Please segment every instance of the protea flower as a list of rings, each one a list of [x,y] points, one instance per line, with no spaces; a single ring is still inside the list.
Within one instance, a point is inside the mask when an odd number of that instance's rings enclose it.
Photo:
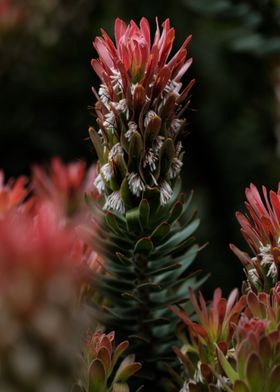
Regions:
[[[223,298],[221,289],[217,288],[214,293],[212,301],[208,305],[200,292],[198,301],[192,290],[190,292],[190,299],[195,311],[194,321],[187,315],[185,311],[172,307],[171,309],[183,322],[187,329],[190,342],[184,344],[180,351],[176,346],[174,350],[184,367],[185,372],[184,376],[187,380],[182,391],[213,391],[220,390],[221,382],[223,378],[219,365],[217,355],[217,346],[225,354],[232,351],[232,338],[235,330],[235,326],[238,321],[246,302],[244,297],[238,298],[238,290],[234,289],[230,294],[228,299]]]
[[[48,169],[44,169],[38,165],[33,165],[32,178],[32,185],[35,196],[37,200],[42,201],[47,200],[51,202],[59,208],[62,214],[70,218],[82,214],[86,207],[85,200],[86,193],[91,193],[93,198],[97,197],[96,192],[94,192],[93,181],[95,177],[95,166],[93,165],[86,171],[86,163],[83,161],[71,162],[65,165],[59,157],[54,157],[51,161]]]
[[[98,100],[96,107],[97,121],[100,128],[97,134],[91,129],[91,133],[99,158],[99,175],[95,181],[96,187],[106,198],[105,209],[116,211],[123,213],[133,206],[133,201],[129,202],[123,194],[125,188],[129,189],[131,198],[140,201],[143,193],[151,188],[159,190],[161,205],[165,205],[172,197],[174,182],[182,169],[182,145],[181,141],[185,123],[183,116],[189,91],[194,82],[193,80],[182,90],[181,79],[191,64],[192,59],[187,59],[186,47],[191,37],[187,38],[178,52],[168,60],[176,33],[167,19],[163,24],[163,30],[161,35],[158,24],[153,43],[151,45],[149,22],[142,17],[139,28],[133,20],[128,26],[118,18],[115,23],[115,46],[104,30],[102,36],[95,39],[94,46],[99,56],[98,60],[92,60],[92,65],[102,83],[96,96]]]
[[[228,358],[218,347],[217,350],[220,363],[231,385],[227,384],[227,391],[240,392],[280,392],[280,359],[279,355],[280,339],[280,310],[279,282],[270,295],[262,292],[256,295],[251,291],[247,296],[246,301],[248,306],[238,322],[236,329],[234,347],[235,349]]]
[[[245,205],[249,213],[245,215],[239,212],[235,214],[241,226],[241,231],[244,237],[254,254],[252,258],[247,254],[241,251],[233,245],[230,247],[243,263],[249,286],[256,291],[264,291],[269,292],[271,288],[275,286],[280,277],[280,197],[280,187],[277,192],[271,191],[268,193],[266,187],[262,188],[264,201],[255,186],[252,184],[245,191],[247,200]]]
[[[167,305],[187,301],[186,287],[197,284],[195,276],[188,280],[186,270],[193,260],[198,250],[198,245],[191,246],[191,236],[198,225],[198,220],[187,216],[184,195],[180,193],[180,174],[183,154],[182,139],[186,124],[185,111],[189,102],[189,92],[193,84],[193,79],[185,87],[181,80],[191,64],[191,59],[187,59],[188,37],[175,55],[170,57],[176,32],[167,19],[163,24],[161,33],[157,19],[155,37],[151,40],[149,22],[142,17],[139,28],[133,20],[128,25],[118,18],[115,23],[115,43],[111,40],[105,31],[101,29],[101,37],[97,37],[93,44],[99,57],[91,62],[102,83],[97,93],[93,88],[97,101],[95,108],[98,130],[90,129],[90,135],[98,156],[98,165],[95,185],[101,195],[100,204],[103,211],[103,224],[98,233],[97,244],[103,252],[104,261],[108,274],[101,282],[97,277],[93,282],[108,301],[106,309],[95,306],[96,317],[106,325],[109,330],[115,330],[120,337],[133,336],[132,351],[137,347],[139,359],[143,364],[142,374],[151,379],[152,385],[163,378],[162,373],[157,377],[162,358],[167,359],[170,354],[167,340],[172,338],[176,316],[168,312]],[[145,363],[148,357],[150,364]]]
[[[8,214],[0,223],[0,356],[1,368],[0,391],[16,390],[21,391],[69,391],[74,381],[80,344],[81,333],[85,327],[85,316],[82,310],[78,305],[78,298],[81,286],[84,281],[81,265],[83,254],[79,239],[73,229],[63,227],[54,207],[48,204],[44,204],[39,208],[36,216],[32,217],[28,214],[15,212]]]
[[[128,380],[141,368],[141,364],[139,362],[135,362],[135,355],[127,355],[120,363],[118,363],[125,350],[127,349],[129,345],[128,341],[124,341],[116,346],[115,341],[115,333],[113,332],[106,334],[101,331],[96,332],[88,335],[83,352],[82,358],[83,366],[82,365],[83,371],[82,377],[78,384],[80,391],[86,392],[95,391],[93,392],[122,391],[130,391]]]

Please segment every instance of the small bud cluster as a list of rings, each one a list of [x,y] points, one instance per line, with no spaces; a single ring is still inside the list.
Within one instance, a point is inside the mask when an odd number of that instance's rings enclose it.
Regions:
[[[182,310],[172,309],[181,319],[187,328],[188,338],[180,351],[176,346],[174,350],[184,367],[186,380],[181,390],[183,392],[197,391],[252,392],[258,391],[269,392],[278,390],[280,379],[280,359],[279,355],[280,339],[280,282],[275,287],[270,294],[262,292],[256,295],[252,291],[239,299],[237,290],[233,291],[227,300],[221,297],[220,289],[215,290],[214,296],[207,309],[205,300],[200,293],[199,304],[194,294],[190,293],[191,300],[196,313],[197,321],[192,321]]]

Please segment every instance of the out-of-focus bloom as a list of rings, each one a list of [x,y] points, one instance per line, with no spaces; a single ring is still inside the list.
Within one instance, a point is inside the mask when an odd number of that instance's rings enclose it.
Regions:
[[[129,345],[128,341],[123,341],[117,346],[115,346],[115,333],[113,332],[106,334],[100,331],[98,331],[90,335],[89,335],[84,347],[83,358],[83,374],[79,384],[80,390],[84,392],[91,391],[125,391],[129,392],[129,387],[127,382],[134,374],[140,370],[141,366],[140,362],[135,362],[135,355],[127,355],[119,365],[118,362],[120,358]]]
[[[0,5],[0,33],[8,31],[22,24],[27,16],[24,8],[18,1],[14,0],[1,0]]]
[[[233,245],[230,247],[243,263],[249,286],[257,291],[264,291],[268,292],[276,283],[279,279],[280,257],[280,187],[277,192],[270,191],[268,195],[267,189],[264,186],[262,187],[264,201],[259,192],[252,183],[245,191],[247,200],[245,204],[249,213],[245,215],[239,212],[235,213],[241,226],[241,231],[245,239],[254,253],[254,257],[251,258],[249,255],[241,251]]]
[[[72,228],[63,226],[54,206],[48,203],[44,203],[38,208],[36,216],[32,217],[25,213],[12,212],[0,221],[0,354],[1,369],[0,391],[12,390],[31,391],[46,390],[69,391],[75,377],[74,373],[78,355],[80,338],[86,323],[84,311],[78,304],[79,293],[85,277],[81,263],[83,254],[79,239]]]
[[[5,185],[4,178],[4,172],[0,170],[0,220],[8,213],[17,208],[23,201],[27,195],[28,191],[26,187],[27,183],[27,179],[22,176],[15,180],[11,179]]]
[[[93,68],[102,81],[98,93],[94,90],[98,101],[95,107],[99,131],[90,130],[90,134],[99,158],[98,175],[94,183],[99,192],[105,195],[104,209],[124,213],[134,202],[139,204],[139,200],[145,191],[154,190],[160,193],[160,204],[164,205],[172,198],[174,185],[180,174],[183,156],[181,139],[186,122],[183,116],[189,101],[188,94],[195,80],[191,80],[184,89],[181,79],[191,65],[192,59],[187,59],[186,47],[191,37],[187,38],[179,50],[173,57],[169,58],[175,37],[175,30],[171,27],[168,19],[163,23],[161,33],[157,19],[155,38],[151,40],[149,22],[143,17],[139,26],[132,20],[128,25],[120,19],[115,20],[115,44],[109,37],[105,31],[101,30],[102,36],[96,38],[93,44],[100,58],[91,60]]]
[[[201,293],[199,295],[199,302],[192,291],[190,291],[190,298],[195,311],[195,322],[184,311],[171,307],[172,311],[179,316],[187,327],[188,332],[190,339],[190,344],[186,344],[181,351],[175,347],[174,350],[178,357],[185,366],[186,376],[190,378],[190,384],[188,388],[197,384],[196,386],[210,383],[213,387],[219,383],[219,379],[216,379],[216,372],[218,372],[218,364],[216,350],[218,345],[224,354],[232,349],[232,337],[234,333],[235,326],[245,305],[245,297],[238,298],[238,293],[237,289],[233,290],[227,299],[223,298],[221,289],[217,288],[214,293],[213,299],[207,308],[206,303]]]
[[[82,212],[85,206],[85,193],[92,193],[92,197],[95,198],[93,183],[95,176],[95,165],[91,166],[87,172],[85,162],[81,161],[64,164],[57,156],[51,160],[49,170],[45,170],[36,164],[33,168],[32,184],[36,198],[40,200],[48,200],[52,202],[67,216],[71,217]]]
[[[75,275],[75,271],[81,264],[81,260],[83,256],[83,250],[80,244],[80,240],[73,228],[62,226],[60,216],[52,205],[48,203],[45,203],[40,205],[36,216],[32,217],[27,214],[9,214],[0,223],[0,276],[1,283],[0,294],[7,289],[14,291],[13,288],[17,277],[21,278],[28,275],[30,279],[35,280],[32,284],[33,288],[40,290],[41,284],[50,280],[55,275],[68,271],[68,275]],[[20,295],[17,300],[21,301]],[[36,295],[33,299],[36,301]]]

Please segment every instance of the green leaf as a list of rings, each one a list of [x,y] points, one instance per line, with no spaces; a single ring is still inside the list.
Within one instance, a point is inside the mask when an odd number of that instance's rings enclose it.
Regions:
[[[139,217],[140,212],[139,207],[137,207],[127,211],[126,215],[126,219],[127,223],[128,231],[131,231],[132,233],[136,233],[141,231],[141,229]]]
[[[160,275],[160,278],[162,278],[162,274],[166,272],[172,271],[181,267],[181,264],[177,263],[173,263],[173,264],[168,265],[164,267],[160,268],[156,270],[153,270],[150,274],[149,272],[149,276],[153,276]]]
[[[242,380],[238,380],[234,382],[233,392],[250,392],[250,391],[246,384]]]
[[[108,377],[110,373],[111,369],[111,356],[108,348],[106,347],[101,347],[98,353],[98,359],[101,360],[102,363],[105,371],[106,377]]]
[[[268,388],[269,392],[280,392],[280,365],[277,365],[273,367],[273,368],[270,375],[269,374]]]
[[[113,212],[107,211],[104,219],[108,227],[116,234],[122,234],[123,232],[123,230],[121,230],[118,224],[115,216]]]
[[[246,368],[246,374],[248,383],[252,391],[257,392],[262,392],[263,390],[265,378],[264,380],[264,371],[262,363],[260,358],[257,354],[253,352],[249,357],[247,361]]]
[[[154,248],[153,243],[150,238],[151,237],[144,237],[140,239],[139,239],[136,244],[134,250],[134,254],[141,253],[139,254],[144,254],[148,255],[153,249]]]
[[[103,151],[103,145],[101,141],[101,139],[97,132],[96,132],[94,128],[90,127],[89,130],[89,132],[90,138],[93,144],[97,154],[98,159],[102,165],[106,163]]]
[[[135,287],[136,290],[140,290],[144,288],[147,288],[151,290],[160,290],[161,288],[161,286],[155,283],[151,282],[145,282],[140,284]]]
[[[132,136],[129,147],[128,160],[128,168],[130,172],[133,171],[138,171],[137,169],[137,165],[140,160],[141,156],[143,152],[143,145],[142,138],[139,132],[135,131]]]
[[[121,198],[125,204],[126,205],[126,209],[129,209],[132,204],[132,195],[129,188],[128,184],[127,177],[125,177],[122,182],[120,188],[120,192]]]
[[[170,212],[168,220],[169,223],[171,224],[177,220],[180,216],[183,210],[183,203],[182,203],[179,201],[177,201],[174,205]]]
[[[119,383],[113,383],[113,392],[128,392],[130,391],[129,387],[127,383],[121,383],[117,382]]]
[[[102,363],[99,359],[95,359],[91,364],[90,369],[90,382],[89,391],[92,392],[104,392],[106,391],[105,386],[106,388],[106,375],[104,367]]]
[[[260,341],[259,344],[259,351],[260,355],[264,362],[265,361],[269,361],[272,355],[272,349],[270,341],[268,337],[267,336],[263,336]]]
[[[151,235],[151,239],[153,242],[154,243],[162,242],[167,235],[170,231],[170,226],[168,222],[164,221],[164,222],[157,226]]]
[[[152,216],[155,214],[156,214],[160,207],[160,192],[158,188],[156,187],[151,187],[147,186],[144,193],[144,198],[148,201],[150,208],[150,216]]]
[[[115,376],[114,381],[115,382],[122,382],[127,380],[137,372],[142,367],[140,363],[134,361],[135,356],[133,355],[128,355],[122,362]]]
[[[148,227],[149,223],[150,210],[150,206],[147,200],[148,199],[142,199],[139,206],[139,217],[140,223],[141,225],[144,229]]]
[[[158,247],[157,248],[157,255],[163,255],[167,254],[171,252],[191,235],[195,232],[194,231],[198,228],[200,222],[199,219],[195,219],[194,221],[189,224],[189,225],[182,229],[177,231],[173,236],[162,245]]]
[[[219,361],[224,371],[229,379],[234,382],[235,381],[238,379],[238,375],[236,371],[234,370],[229,362],[226,358],[223,353],[218,346],[217,344],[216,347],[216,348]]]
[[[165,178],[168,174],[168,172],[170,168],[172,161],[175,156],[175,152],[174,143],[172,139],[171,138],[167,138],[164,142],[162,147],[161,147],[159,159],[160,164],[159,164],[157,172],[155,174],[156,179],[160,178],[158,177]]]
[[[116,157],[115,162],[116,168],[123,179],[127,174],[127,167],[124,158],[122,154],[118,154]]]
[[[143,229],[145,229],[149,226],[150,210],[150,206],[147,199],[142,199],[139,205],[139,222]]]
[[[113,366],[115,365],[119,358],[128,347],[129,346],[129,342],[127,341],[123,341],[118,345],[114,351],[112,362]]]
[[[132,262],[130,258],[119,252],[116,252],[116,255],[119,260],[120,260],[123,265],[132,265]]]

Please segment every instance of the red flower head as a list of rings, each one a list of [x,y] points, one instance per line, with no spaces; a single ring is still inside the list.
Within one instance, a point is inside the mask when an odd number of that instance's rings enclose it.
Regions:
[[[245,305],[245,298],[241,297],[238,301],[238,290],[234,289],[230,294],[228,299],[223,298],[221,289],[217,288],[214,293],[213,298],[208,307],[201,293],[199,295],[199,302],[197,299],[192,290],[190,290],[190,299],[195,310],[197,322],[192,321],[184,311],[177,310],[175,307],[171,307],[171,310],[180,317],[187,327],[193,344],[199,355],[201,361],[207,363],[211,363],[214,361],[216,353],[216,345],[220,345],[225,352],[230,346],[232,336],[234,332],[234,325],[236,324]]]
[[[32,182],[36,197],[39,201],[48,200],[54,203],[62,212],[69,216],[80,213],[83,208],[84,204],[85,193],[94,190],[93,185],[93,181],[95,177],[95,166],[90,167],[90,169],[86,172],[86,164],[82,161],[65,164],[58,158],[56,157],[52,159],[49,170],[43,170],[40,166],[34,165]]]
[[[102,391],[112,390],[115,391],[119,390],[130,391],[126,381],[137,372],[141,368],[141,364],[139,362],[135,362],[135,356],[132,354],[126,356],[118,367],[119,358],[129,346],[128,341],[123,341],[117,347],[115,344],[115,331],[106,334],[101,331],[97,331],[93,334],[89,335],[84,347],[83,360],[84,375],[81,381],[85,388],[82,390],[90,390],[94,391],[101,390],[99,385],[102,385]]]
[[[74,229],[70,227],[64,227],[61,222],[61,217],[56,208],[51,203],[42,203],[38,208],[37,214],[33,217],[28,214],[23,214],[12,213],[8,215],[0,223],[0,265],[1,287],[0,291],[15,273],[34,274],[34,278],[38,284],[42,280],[47,280],[57,272],[66,270],[70,271],[77,267],[81,262],[83,255],[83,250],[80,244],[80,240],[77,235]]]
[[[275,284],[279,278],[280,254],[280,188],[279,186],[277,193],[270,191],[268,195],[266,187],[262,187],[264,201],[255,185],[251,184],[245,191],[247,200],[245,204],[249,213],[244,215],[240,211],[235,214],[241,226],[241,231],[245,239],[256,256],[251,258],[245,253],[242,252],[233,245],[231,245],[231,248],[244,265],[247,276],[251,286],[258,290],[263,289],[268,292]]]
[[[175,37],[175,29],[171,28],[168,18],[162,25],[162,33],[156,20],[156,32],[153,40],[151,40],[149,22],[142,17],[139,28],[133,20],[128,25],[118,18],[115,23],[115,43],[111,40],[105,31],[101,30],[102,36],[97,37],[93,44],[99,57],[92,60],[92,67],[102,81],[98,93],[93,89],[97,99],[95,109],[97,117],[98,133],[90,128],[90,134],[98,156],[98,175],[95,181],[95,185],[99,192],[105,196],[104,209],[117,211],[123,214],[129,207],[128,199],[122,190],[126,188],[137,204],[145,191],[152,188],[160,193],[160,204],[165,205],[172,197],[174,184],[179,176],[183,163],[182,136],[186,123],[184,115],[189,102],[189,92],[195,80],[191,80],[184,89],[181,79],[192,63],[192,59],[187,59],[186,47],[191,37],[187,38],[179,50],[173,57],[169,58]]]
[[[249,212],[250,216],[237,212],[236,216],[241,226],[241,231],[244,237],[255,253],[259,253],[260,246],[264,246],[270,244],[273,246],[278,246],[278,242],[280,238],[280,186],[277,193],[270,191],[269,196],[266,187],[262,187],[264,198],[264,203],[259,192],[253,183],[245,192],[248,201],[244,203]]]
[[[237,334],[239,337],[240,341],[245,338],[250,334],[251,334],[255,335],[258,339],[261,335],[263,335],[270,321],[266,320],[261,320],[256,317],[249,319],[246,315],[242,315],[239,321],[237,329]]]
[[[158,20],[156,19],[157,28],[154,40],[151,46],[150,27],[146,18],[142,18],[140,22],[140,27],[132,20],[128,25],[117,17],[115,24],[115,45],[103,29],[101,31],[103,37],[97,37],[93,44],[99,55],[99,60],[92,60],[92,66],[102,81],[112,93],[117,92],[119,87],[127,87],[132,84],[139,82],[146,88],[157,79],[155,86],[164,88],[166,84],[170,79],[178,83],[183,75],[187,70],[191,63],[191,59],[186,62],[186,46],[190,40],[190,36],[186,39],[181,48],[174,57],[167,62],[168,57],[170,54],[175,36],[175,32],[174,28],[170,28],[170,23],[168,18],[162,25],[163,29],[161,35],[159,30]]]

